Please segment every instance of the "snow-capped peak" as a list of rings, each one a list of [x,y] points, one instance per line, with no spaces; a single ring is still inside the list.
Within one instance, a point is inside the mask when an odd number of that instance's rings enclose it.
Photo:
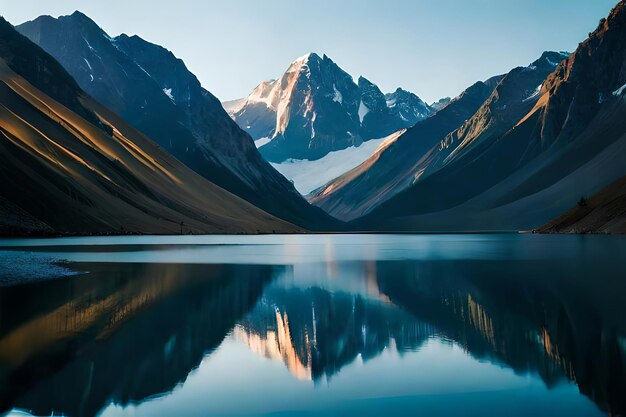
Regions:
[[[310,52],[298,58],[292,62],[292,64],[299,63],[304,63],[308,61],[314,54],[313,52]]]
[[[327,56],[310,52],[293,61],[278,80],[261,82],[245,100],[224,103],[234,120],[256,139],[269,138],[272,143],[262,142],[261,151],[267,159],[275,162],[290,158],[318,158],[331,151],[353,145],[361,141],[386,135],[390,132],[410,126],[429,115],[433,111],[414,94],[398,89],[395,96],[390,98],[390,102],[397,105],[390,107],[385,96],[377,85],[360,76],[357,82]]]

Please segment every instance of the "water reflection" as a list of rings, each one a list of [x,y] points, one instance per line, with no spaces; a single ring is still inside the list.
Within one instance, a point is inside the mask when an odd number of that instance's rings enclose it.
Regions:
[[[374,415],[384,411],[402,415],[439,412],[484,415],[499,409],[513,415],[593,415],[601,410],[610,415],[626,414],[626,305],[622,302],[626,289],[626,265],[611,252],[578,250],[574,255],[520,257],[516,240],[510,248],[500,240],[496,252],[507,255],[476,258],[449,255],[407,260],[345,259],[341,245],[327,245],[325,262],[257,266],[246,264],[247,247],[239,264],[80,263],[73,266],[90,273],[58,280],[0,289],[0,410],[25,409],[38,416],[57,412],[72,416],[119,415],[168,415],[166,404],[176,404],[178,415],[212,415],[238,411],[249,416],[277,413],[319,415]],[[465,396],[453,397],[445,388],[467,380]],[[254,407],[245,409],[241,401],[244,388],[256,393]],[[457,348],[469,359],[483,365],[460,366]],[[415,360],[421,356],[437,363],[437,369]],[[513,370],[514,376],[500,377],[494,369]],[[242,346],[262,361],[257,363],[236,346]],[[504,381],[517,390],[495,390]],[[160,248],[143,248],[155,259]],[[275,364],[289,371],[288,377],[278,372]],[[252,386],[228,385],[229,379]],[[288,249],[304,254],[306,246]]]
[[[461,344],[473,356],[503,363],[520,373],[536,372],[550,387],[565,377],[577,383],[581,392],[588,396],[611,415],[623,415],[626,411],[626,322],[626,307],[622,301],[626,288],[624,264],[603,264],[586,260],[571,263],[496,261],[487,263],[471,261],[418,264],[410,269],[391,263],[381,266],[379,285],[392,301],[419,317],[435,325],[443,334]]]
[[[0,292],[1,323],[0,350],[0,409],[15,407],[31,410],[37,415],[50,415],[52,411],[72,416],[93,416],[108,403],[128,404],[171,391],[180,382],[201,362],[203,356],[219,345],[235,323],[253,306],[272,274],[271,267],[163,265],[83,265],[91,272],[89,278],[79,278],[5,289]]]
[[[323,377],[329,379],[343,367],[358,357],[365,361],[377,356],[387,347],[400,351],[415,350],[434,333],[434,329],[394,306],[374,300],[369,300],[359,295],[329,292],[318,287],[302,289],[293,288],[287,289],[271,286],[252,312],[235,328],[235,336],[254,351],[267,357],[282,360],[295,377],[302,379],[318,380]]]

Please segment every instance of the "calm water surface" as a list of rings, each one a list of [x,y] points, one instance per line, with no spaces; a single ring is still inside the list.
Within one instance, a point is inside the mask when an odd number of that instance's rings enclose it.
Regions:
[[[300,236],[122,237],[0,240],[0,415],[129,416],[381,416],[487,416],[577,416],[626,415],[626,239],[620,237],[505,235],[318,235]]]

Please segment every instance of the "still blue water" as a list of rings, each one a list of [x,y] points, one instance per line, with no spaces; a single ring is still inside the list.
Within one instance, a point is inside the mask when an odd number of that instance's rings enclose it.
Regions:
[[[382,415],[469,416],[586,416],[626,414],[626,238],[593,236],[508,235],[355,235],[116,237],[0,240],[0,412],[9,415],[121,416],[378,416]]]

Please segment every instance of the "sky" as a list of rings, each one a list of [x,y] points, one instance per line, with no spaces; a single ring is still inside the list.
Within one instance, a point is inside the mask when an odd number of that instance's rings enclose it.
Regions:
[[[618,0],[263,0],[0,0],[0,14],[15,25],[44,14],[56,17],[80,10],[98,23],[109,35],[134,34],[167,48],[184,61],[205,87],[223,101],[244,97],[261,81],[279,77],[296,58],[310,52],[327,55],[356,79],[361,75],[378,85],[386,93],[401,87],[415,93],[429,103],[445,96],[454,97],[472,83],[532,62],[546,50],[573,51],[609,12]]]

